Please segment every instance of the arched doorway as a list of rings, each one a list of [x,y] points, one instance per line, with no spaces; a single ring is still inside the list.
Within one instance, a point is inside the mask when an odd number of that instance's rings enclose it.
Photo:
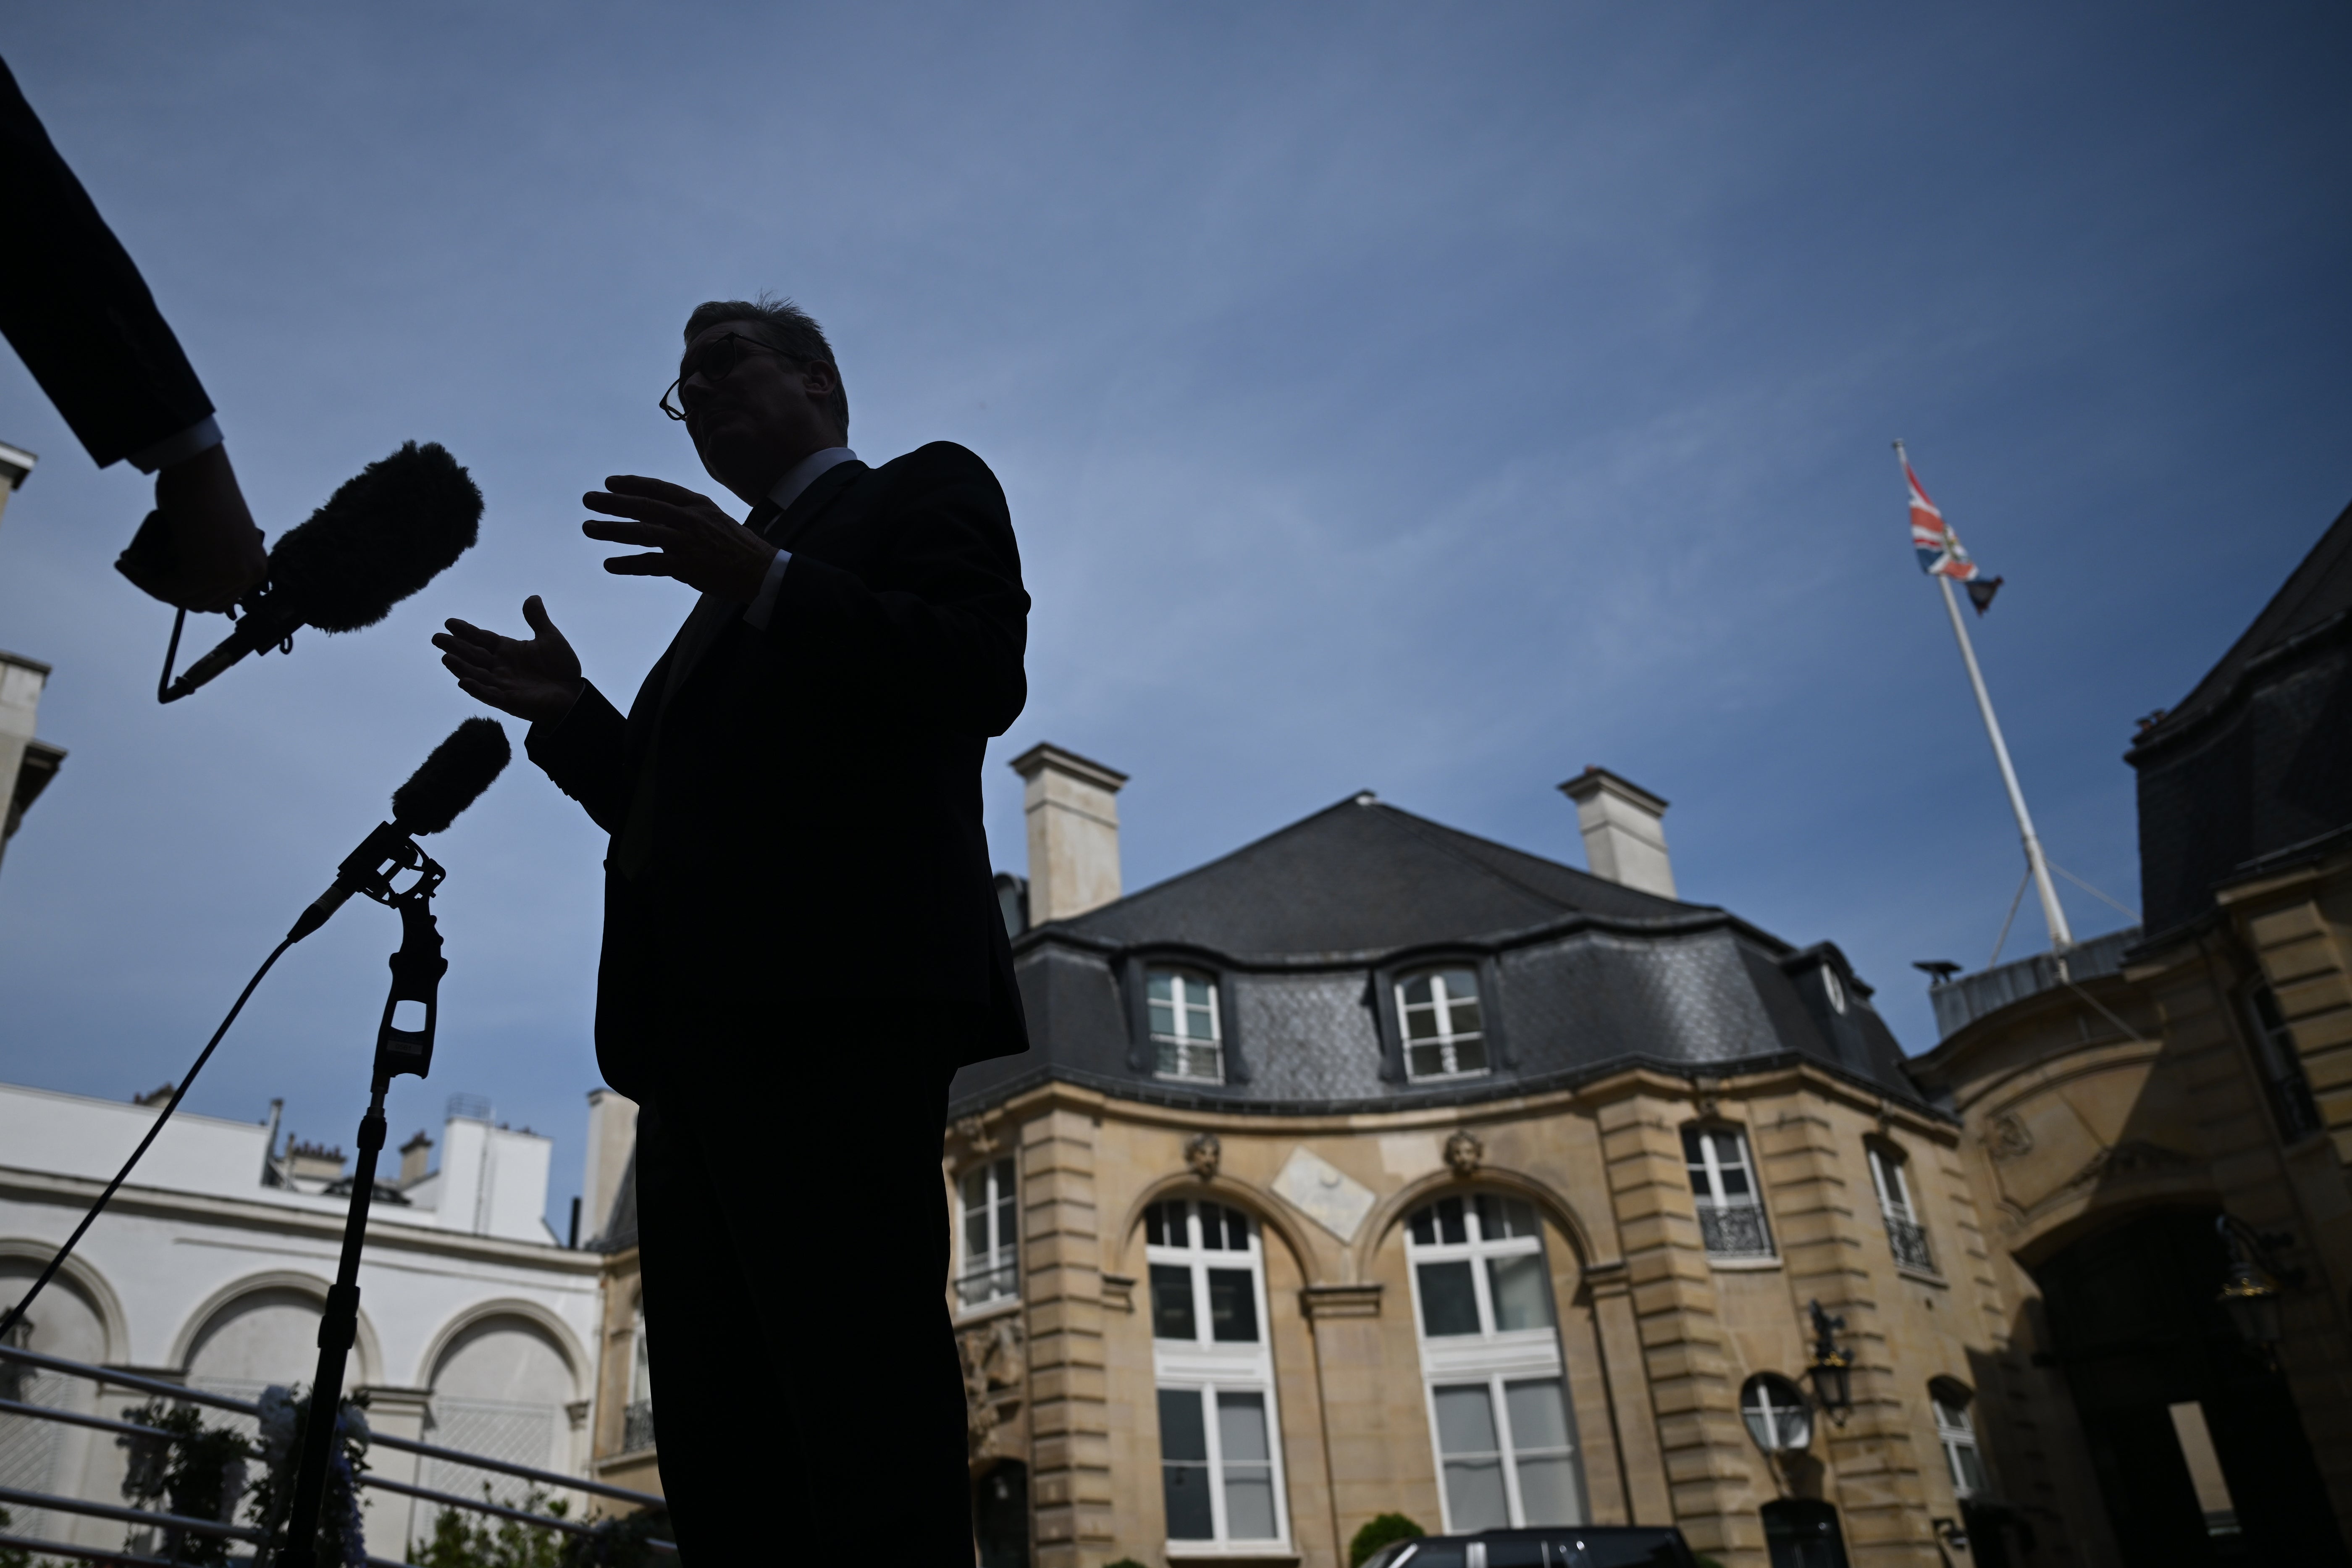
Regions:
[[[2345,1565],[2345,1548],[2287,1383],[2237,1335],[2217,1299],[2227,1260],[2211,1210],[2166,1209],[2142,1215],[2076,1241],[2033,1270],[2044,1296],[2055,1353],[2072,1392],[2121,1555],[2137,1568],[2252,1563]]]
[[[1004,1459],[976,1477],[973,1482],[973,1515],[980,1568],[1028,1568],[1031,1562],[1027,1468],[1019,1460]]]

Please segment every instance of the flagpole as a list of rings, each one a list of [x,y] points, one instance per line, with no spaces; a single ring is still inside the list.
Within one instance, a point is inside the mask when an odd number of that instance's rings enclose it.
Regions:
[[[2048,864],[2024,798],[1948,576],[1937,573],[1937,581],[1962,657],[2014,814],[2051,936],[2053,952],[2063,954],[2075,943],[2053,885]],[[1908,480],[1908,463],[1901,440],[1894,443]]]

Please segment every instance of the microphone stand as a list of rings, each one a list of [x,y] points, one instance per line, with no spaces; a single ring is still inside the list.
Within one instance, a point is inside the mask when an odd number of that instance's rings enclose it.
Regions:
[[[288,1568],[316,1568],[318,1529],[337,1434],[348,1351],[355,1342],[361,1293],[357,1279],[379,1154],[385,1142],[384,1100],[392,1078],[408,1072],[424,1079],[429,1070],[437,1017],[437,985],[447,966],[429,901],[446,873],[410,838],[388,854],[395,870],[415,869],[418,879],[405,889],[394,889],[387,873],[358,889],[400,912],[403,925],[403,944],[389,961],[393,977],[380,1026],[372,1077],[370,1104],[359,1126],[357,1158],[336,1281],[330,1292],[316,1339],[320,1352],[300,1445],[284,1552],[278,1561]],[[404,1001],[422,1005],[423,1027],[410,1031],[394,1026],[395,1010]]]

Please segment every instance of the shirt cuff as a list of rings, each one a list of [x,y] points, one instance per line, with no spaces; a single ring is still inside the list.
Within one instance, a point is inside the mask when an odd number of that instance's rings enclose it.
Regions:
[[[224,438],[215,416],[208,416],[201,421],[176,434],[129,456],[128,460],[143,473],[152,473],[161,468],[183,462],[223,443]]]
[[[760,591],[744,613],[744,619],[755,628],[764,631],[768,626],[781,585],[792,559],[792,552],[779,548],[765,575]]]

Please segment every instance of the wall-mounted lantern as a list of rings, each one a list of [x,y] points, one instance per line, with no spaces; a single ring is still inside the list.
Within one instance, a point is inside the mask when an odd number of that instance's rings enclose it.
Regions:
[[[1750,1376],[1741,1388],[1740,1413],[1749,1434],[1761,1451],[1775,1458],[1801,1451],[1809,1447],[1812,1428],[1811,1411],[1801,1390],[1787,1378],[1770,1373]]]
[[[2286,1237],[2263,1236],[2227,1213],[2217,1216],[2216,1227],[2228,1251],[2229,1261],[2218,1299],[2227,1311],[2240,1337],[2260,1356],[2266,1366],[2276,1367],[2276,1348],[2283,1336],[2280,1298],[2282,1279],[2289,1285],[2300,1285],[2303,1271],[2279,1268],[2268,1247],[2284,1244]]]
[[[1813,1386],[1815,1402],[1835,1425],[1842,1426],[1852,1409],[1851,1378],[1853,1363],[1851,1352],[1837,1346],[1833,1334],[1846,1327],[1844,1317],[1829,1315],[1816,1299],[1808,1304],[1814,1337],[1808,1373]]]

